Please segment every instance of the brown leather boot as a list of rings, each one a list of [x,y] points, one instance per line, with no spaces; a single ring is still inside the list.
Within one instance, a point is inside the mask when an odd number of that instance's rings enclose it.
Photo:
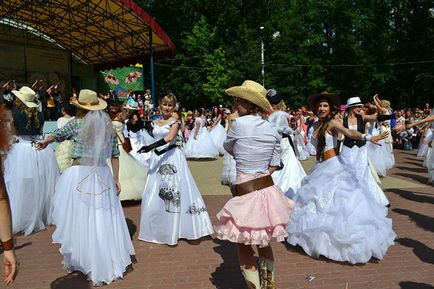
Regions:
[[[266,268],[266,289],[277,289],[276,285],[274,281],[274,261],[268,259],[264,259],[264,261]]]
[[[261,289],[267,289],[267,268],[266,266],[265,259],[261,257],[259,259],[259,273],[260,279]]]

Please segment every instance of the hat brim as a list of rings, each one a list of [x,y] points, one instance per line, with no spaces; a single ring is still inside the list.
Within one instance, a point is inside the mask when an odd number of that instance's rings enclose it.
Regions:
[[[79,100],[73,100],[72,99],[71,104],[75,106],[83,109],[88,110],[94,111],[101,110],[105,109],[107,106],[107,102],[101,98],[98,98],[98,104],[89,104],[87,105],[81,104],[77,101]]]
[[[39,106],[39,105],[34,102],[32,102],[26,101],[20,91],[16,90],[12,90],[12,93],[21,101],[28,107],[31,108],[35,108]]]
[[[319,94],[315,94],[308,97],[307,101],[312,111],[314,111],[316,103],[322,99],[326,99],[334,106],[339,109],[340,105],[340,99],[338,95],[327,93],[328,94],[321,93]]]
[[[225,91],[227,94],[232,96],[246,100],[254,104],[267,111],[273,111],[273,109],[269,101],[259,92],[250,89],[244,86],[236,86],[226,89]]]
[[[363,106],[364,104],[360,102],[357,103],[346,105],[346,108],[355,107]]]
[[[139,108],[137,107],[132,107],[128,105],[124,106],[124,108],[126,108],[130,110],[139,110]]]

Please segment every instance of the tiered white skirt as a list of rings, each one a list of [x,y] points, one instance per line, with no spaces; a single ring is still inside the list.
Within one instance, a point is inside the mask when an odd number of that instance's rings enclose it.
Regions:
[[[387,208],[379,204],[368,191],[367,187],[359,182],[354,170],[342,162],[339,157],[333,157],[326,161],[315,165],[310,175],[304,179],[294,199],[296,204],[291,216],[292,222],[287,226],[288,236],[287,242],[293,245],[300,245],[308,255],[315,257],[323,256],[336,261],[346,261],[352,263],[367,263],[372,257],[382,259],[389,246],[393,245],[396,236],[392,228],[392,220],[387,217]]]
[[[69,271],[77,270],[87,275],[94,285],[108,284],[117,279],[122,278],[127,268],[131,263],[130,256],[135,254],[121,204],[116,194],[114,181],[109,167],[72,166],[64,171],[58,182],[54,199],[54,206],[53,217],[56,225],[56,229],[52,236],[53,242],[61,244],[60,252],[64,257],[64,267]]]

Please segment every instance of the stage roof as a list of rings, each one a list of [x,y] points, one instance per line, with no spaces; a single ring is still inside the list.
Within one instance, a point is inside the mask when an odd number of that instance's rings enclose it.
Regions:
[[[168,35],[149,14],[132,0],[9,0],[0,2],[0,18],[3,23],[18,23],[28,29],[33,30],[45,36],[71,52],[83,61],[100,69],[105,69],[118,66],[140,63],[149,60],[150,44],[152,39],[155,60],[173,55],[175,51],[175,47]],[[31,45],[32,41],[26,41]]]

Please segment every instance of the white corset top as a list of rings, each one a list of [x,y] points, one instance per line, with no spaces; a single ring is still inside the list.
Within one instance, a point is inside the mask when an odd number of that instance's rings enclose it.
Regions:
[[[325,136],[325,145],[323,153],[331,149],[334,149],[337,145],[337,141],[335,137],[326,131]]]

